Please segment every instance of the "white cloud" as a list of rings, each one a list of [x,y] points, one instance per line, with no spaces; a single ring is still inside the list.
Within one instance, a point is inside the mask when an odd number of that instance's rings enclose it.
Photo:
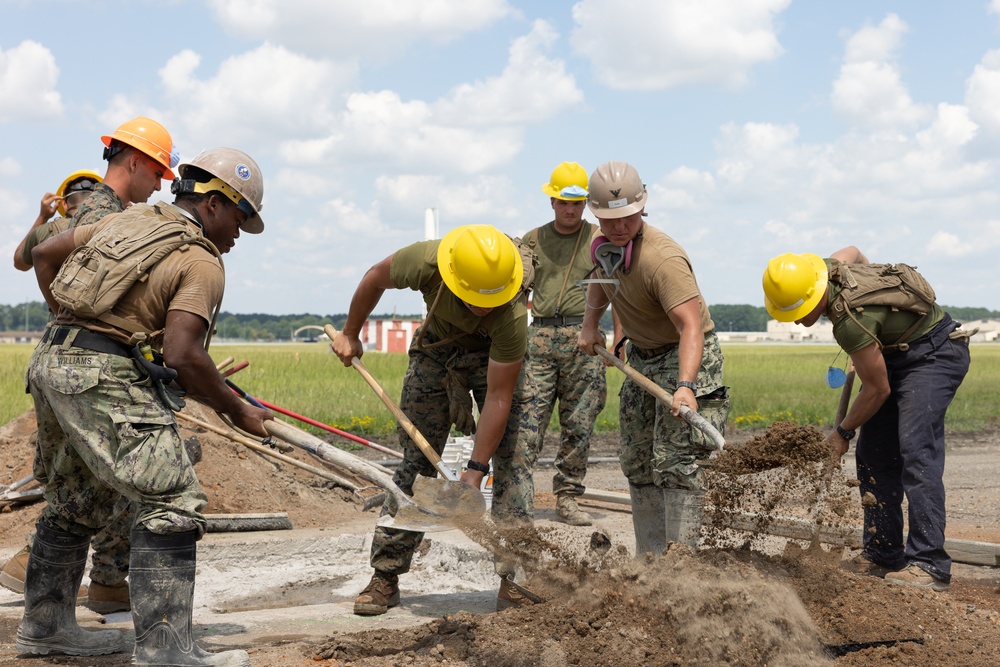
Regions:
[[[445,42],[484,28],[501,19],[517,13],[505,0],[424,0],[400,3],[396,0],[366,0],[359,2],[316,2],[312,0],[211,0],[210,4],[221,26],[235,36],[251,39],[269,40],[309,54],[345,58],[369,56],[382,60],[400,53],[415,42],[426,41]]]
[[[477,176],[474,180],[458,182],[440,176],[403,175],[395,177],[384,176],[377,179],[376,184],[379,198],[392,201],[405,208],[418,210],[433,201],[438,210],[442,232],[456,225],[448,221],[462,220],[461,224],[502,219],[517,219],[520,212],[509,204],[512,185],[507,177]]]
[[[0,122],[26,122],[52,120],[61,116],[63,109],[60,93],[56,89],[59,73],[54,56],[50,50],[37,42],[26,40],[6,51],[0,50]]]
[[[959,258],[967,256],[973,253],[976,248],[976,244],[969,242],[963,242],[957,235],[942,231],[933,235],[926,245],[926,250],[929,254],[938,253],[951,258]]]
[[[22,173],[22,167],[19,161],[10,157],[5,157],[0,160],[0,177],[6,178],[10,178],[18,176]]]
[[[578,55],[591,61],[596,76],[604,84],[614,89],[657,90],[688,84],[711,83],[732,87],[746,85],[752,66],[778,58],[783,52],[773,24],[775,17],[787,8],[790,0],[582,0],[573,6],[573,17],[576,24],[571,40]]]
[[[970,118],[992,131],[1000,131],[1000,50],[990,50],[981,59],[966,82],[965,101],[969,108]]]
[[[204,78],[197,77],[202,56],[187,49],[173,56],[159,72],[167,99],[171,100],[171,127],[178,127],[177,133],[199,144],[195,149],[222,143],[243,145],[250,138],[263,136],[298,137],[309,136],[325,129],[333,122],[336,107],[342,103],[343,95],[356,85],[357,71],[353,64],[340,64],[310,59],[279,46],[265,43],[254,50],[228,58],[220,64],[218,71]]]
[[[559,37],[547,22],[539,20],[535,22],[529,34],[514,40],[509,51],[509,61],[502,74],[483,81],[456,87],[447,98],[434,105],[442,123],[486,126],[498,124],[508,125],[544,121],[567,109],[582,104],[583,94],[572,75],[568,74],[564,62],[545,57]]]
[[[833,86],[831,101],[833,108],[851,123],[863,128],[914,128],[928,119],[932,112],[929,107],[915,103],[902,82],[895,56],[903,35],[909,28],[896,14],[889,14],[877,27],[868,26],[857,31],[848,39],[839,75]]]

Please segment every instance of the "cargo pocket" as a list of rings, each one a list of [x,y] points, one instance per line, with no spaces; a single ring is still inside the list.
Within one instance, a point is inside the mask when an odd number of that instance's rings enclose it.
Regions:
[[[187,483],[186,477],[191,474],[191,467],[186,457],[181,439],[172,415],[154,409],[151,404],[131,405],[112,411],[110,415],[115,425],[118,437],[118,449],[115,457],[118,477],[144,495],[161,495],[173,492]]]
[[[101,374],[101,366],[96,356],[81,356],[78,363],[68,363],[65,357],[52,356],[48,359],[44,374],[44,383],[59,393],[67,395],[75,395],[80,394],[94,387],[99,383]]]

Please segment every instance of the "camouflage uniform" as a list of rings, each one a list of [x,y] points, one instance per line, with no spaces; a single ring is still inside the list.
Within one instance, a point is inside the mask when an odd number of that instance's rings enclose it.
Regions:
[[[92,580],[110,587],[124,580],[128,573],[130,548],[130,533],[137,509],[125,499],[119,499],[116,509],[107,524],[103,524],[92,540],[92,566],[90,576]],[[36,228],[22,249],[22,258],[28,265],[32,264],[31,249],[51,237],[69,228],[96,223],[108,215],[124,211],[126,206],[110,186],[100,183],[95,186],[94,192],[80,206],[72,218],[59,218]]]
[[[95,187],[93,193],[85,200],[76,211],[69,224],[70,228],[93,224],[99,221],[109,214],[121,212],[127,207],[114,190],[103,183],[98,183]]]
[[[486,396],[489,350],[471,351],[452,345],[429,349],[418,349],[416,334],[409,350],[409,364],[404,380],[400,407],[439,455],[443,450],[451,430],[448,396],[445,387],[449,368],[465,378],[481,410]],[[519,432],[535,433],[538,429],[531,402],[533,384],[528,366],[523,364],[515,387],[505,433],[492,459],[494,479],[491,513],[496,522],[532,521],[534,489],[525,449],[520,443]],[[371,550],[371,566],[378,571],[398,575],[409,571],[413,553],[423,538],[423,533],[377,527],[374,535]],[[417,474],[433,477],[438,473],[401,426],[398,433],[405,456],[393,475],[393,481],[409,496]],[[513,565],[497,561],[496,572],[502,576],[515,573]],[[381,514],[395,513],[395,503],[388,494]],[[436,342],[438,338],[428,331],[423,338],[425,344]]]
[[[585,491],[584,482],[594,424],[606,401],[605,367],[600,359],[583,353],[577,346],[579,326],[533,326],[530,330],[528,360],[537,389],[536,401],[538,436],[529,440],[529,462],[533,469],[543,448],[544,434],[549,423],[557,398],[559,403],[560,442],[555,459],[556,472],[553,478],[553,494],[568,493],[577,497]]]
[[[188,458],[174,416],[163,403],[151,381],[130,357],[92,351],[72,345],[81,328],[51,326],[45,339],[35,351],[26,376],[35,405],[38,428],[34,475],[45,487],[46,506],[41,517],[47,525],[87,538],[111,522],[123,494],[138,508],[136,523],[154,532],[167,533],[197,530],[202,533],[206,524],[200,512],[207,502]],[[56,346],[51,340],[59,330],[69,330],[64,341]]]
[[[704,472],[694,461],[707,458],[715,445],[699,430],[672,416],[668,407],[627,377],[620,392],[620,466],[630,482],[637,485],[656,484],[664,488],[701,491]],[[723,356],[716,334],[708,332],[705,336],[702,362],[697,376],[698,394],[698,413],[723,434],[731,402],[722,384]],[[678,349],[676,345],[657,355],[646,357],[630,342],[628,348],[628,363],[640,373],[670,392],[675,390],[679,368]]]

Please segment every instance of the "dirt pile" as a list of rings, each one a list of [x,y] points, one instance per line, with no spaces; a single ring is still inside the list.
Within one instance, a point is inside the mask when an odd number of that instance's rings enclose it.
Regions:
[[[541,521],[531,528],[523,526],[473,536],[476,542],[520,564],[525,576],[517,580],[546,599],[543,604],[491,614],[447,613],[419,627],[392,628],[388,618],[372,619],[369,631],[345,633],[332,628],[323,640],[307,642],[291,635],[245,645],[255,666],[454,667],[559,667],[581,665],[794,665],[968,667],[1000,664],[1000,602],[994,570],[976,578],[966,570],[957,574],[947,594],[893,586],[879,579],[858,577],[837,568],[841,550],[762,551],[767,532],[725,533],[726,543],[704,534],[706,549],[673,548],[650,562],[631,559],[626,539]],[[307,472],[263,456],[216,435],[181,425],[182,436],[199,440],[204,458],[196,467],[212,513],[287,512],[295,527],[332,530],[366,516],[373,527],[377,510],[363,513],[356,497]],[[734,438],[711,475],[710,505],[767,516],[788,515],[811,520],[813,505],[822,492],[822,435],[812,429],[781,423],[741,444]],[[34,436],[33,415],[29,413],[0,429],[0,485],[30,473]],[[861,525],[858,492],[842,477],[835,477],[822,503],[821,521]],[[0,514],[0,542],[7,556],[18,549],[38,514],[39,505]],[[127,655],[60,660],[62,664],[123,667],[131,662]],[[632,525],[630,514],[597,508],[593,511],[615,528]],[[8,655],[18,619],[16,613],[0,627]],[[960,488],[972,488],[996,477],[972,470]],[[984,507],[995,501],[995,485],[970,507]],[[615,453],[616,442],[611,437],[593,456]],[[322,461],[297,450],[291,456],[321,467]],[[539,493],[537,507],[551,509],[551,494]],[[599,466],[587,478],[599,489]],[[24,660],[0,658],[1,665],[20,665]],[[846,506],[841,515],[833,509],[842,495]],[[381,454],[359,451],[366,458],[384,458]],[[356,559],[366,561],[367,551],[360,548]],[[1000,446],[991,440],[993,459]],[[416,568],[407,577],[423,576]],[[429,534],[424,549],[436,538]]]

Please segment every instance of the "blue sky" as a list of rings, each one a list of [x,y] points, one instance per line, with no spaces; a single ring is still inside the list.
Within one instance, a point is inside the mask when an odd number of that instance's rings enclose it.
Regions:
[[[827,255],[844,245],[857,244],[872,260],[915,264],[933,282],[942,304],[1000,309],[995,264],[1000,234],[1000,0],[961,2],[850,0],[819,2],[783,0],[582,0],[576,3],[502,0],[326,0],[110,1],[0,0],[0,252],[0,304],[40,299],[33,274],[13,270],[12,253],[37,213],[39,199],[77,168],[103,171],[100,136],[136,114],[155,117],[169,129],[183,160],[210,146],[231,145],[252,154],[265,173],[264,235],[242,237],[227,258],[226,311],[345,313],[355,287],[368,266],[424,235],[424,209],[437,208],[441,234],[463,223],[490,223],[515,236],[551,219],[551,208],[540,188],[560,161],[578,161],[589,171],[611,158],[634,163],[650,190],[647,220],[677,239],[688,251],[707,302],[762,304],[760,277],[768,258],[787,251]],[[415,293],[387,292],[377,311],[419,312]],[[150,200],[170,198],[167,187]]]

